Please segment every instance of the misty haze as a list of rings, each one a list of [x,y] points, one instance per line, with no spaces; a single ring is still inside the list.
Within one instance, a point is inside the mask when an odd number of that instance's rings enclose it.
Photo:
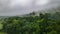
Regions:
[[[43,10],[48,9],[55,8],[60,6],[60,0],[0,0],[0,16],[12,16],[21,15],[28,14],[34,11],[38,12],[36,11],[40,10]]]

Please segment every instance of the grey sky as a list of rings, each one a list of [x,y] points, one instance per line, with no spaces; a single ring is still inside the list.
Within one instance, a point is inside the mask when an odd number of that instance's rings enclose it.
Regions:
[[[52,8],[59,6],[60,6],[60,0],[0,0],[0,16],[11,16],[18,15],[27,14],[31,12],[33,11],[31,10],[40,10]]]

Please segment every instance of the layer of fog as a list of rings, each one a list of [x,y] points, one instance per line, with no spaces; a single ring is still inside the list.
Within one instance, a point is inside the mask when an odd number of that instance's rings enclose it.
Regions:
[[[0,0],[0,16],[9,16],[20,15],[27,14],[33,11],[34,9],[34,11],[37,10],[42,10],[46,9],[55,8],[59,6],[60,6],[60,0]]]

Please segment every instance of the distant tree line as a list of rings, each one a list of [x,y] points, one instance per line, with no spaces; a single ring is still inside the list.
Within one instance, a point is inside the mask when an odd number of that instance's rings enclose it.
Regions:
[[[60,34],[60,12],[56,12],[55,14],[46,13],[44,14],[40,13],[39,16],[34,16],[22,17],[18,17],[18,16],[6,18],[0,20],[0,28],[1,26],[0,31],[2,32],[6,32],[8,34]]]

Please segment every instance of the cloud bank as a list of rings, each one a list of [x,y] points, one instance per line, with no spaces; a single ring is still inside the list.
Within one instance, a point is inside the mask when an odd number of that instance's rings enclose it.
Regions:
[[[27,14],[31,12],[33,11],[31,10],[39,10],[48,9],[54,7],[52,8],[59,6],[60,4],[60,0],[0,0],[0,16],[11,16],[20,15]]]

